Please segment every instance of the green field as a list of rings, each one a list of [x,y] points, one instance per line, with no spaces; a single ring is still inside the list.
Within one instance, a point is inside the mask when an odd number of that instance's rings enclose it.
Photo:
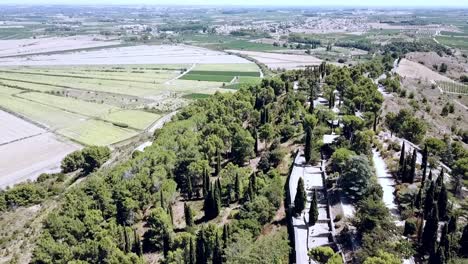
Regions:
[[[453,48],[458,48],[462,50],[468,50],[468,38],[466,37],[459,37],[453,36],[455,37],[443,36],[437,36],[436,39],[442,44],[449,46]]]
[[[258,67],[252,63],[247,64],[230,64],[200,65],[181,79],[174,79],[189,67],[189,65],[140,65],[118,66],[76,66],[54,67],[5,67],[0,69],[0,107],[10,112],[15,113],[37,124],[44,126],[57,133],[85,145],[107,145],[121,141],[138,134],[147,128],[161,117],[161,115],[140,110],[148,104],[157,106],[162,99],[165,103],[180,102],[177,98],[193,100],[204,98],[216,92],[229,92],[233,90],[220,88],[238,76],[245,78],[258,78],[259,74]]]

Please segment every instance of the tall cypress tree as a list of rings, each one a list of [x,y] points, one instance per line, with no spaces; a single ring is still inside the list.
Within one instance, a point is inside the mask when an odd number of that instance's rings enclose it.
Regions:
[[[415,148],[413,151],[413,153],[410,166],[410,170],[408,178],[408,182],[412,184],[414,181],[416,173],[416,166],[417,152]]]
[[[420,187],[417,195],[416,196],[415,202],[414,204],[416,208],[416,209],[420,210],[422,205],[422,195],[423,185],[420,186],[422,187]]]
[[[236,172],[235,183],[235,198],[238,203],[240,199],[240,192],[241,194],[240,185],[239,175]]]
[[[259,149],[258,140],[259,142],[258,136],[258,132],[255,128],[254,136],[256,137],[254,137],[255,143],[254,148],[255,154],[258,154],[259,153]]]
[[[428,180],[431,181],[433,180],[432,171],[432,170],[429,171]]]
[[[160,204],[161,208],[165,208],[164,199],[163,191],[161,188],[160,193]]]
[[[219,240],[218,233],[216,233],[215,244],[213,250],[213,254],[212,263],[215,264],[221,264],[223,263],[222,258],[222,249]]]
[[[190,174],[187,174],[187,195],[189,199],[192,199],[193,191],[192,181],[191,177],[192,178]]]
[[[318,213],[319,215],[318,209],[317,198],[317,194],[315,190],[314,191],[312,198],[311,204],[309,212],[309,226],[314,226],[316,223],[318,219]]]
[[[448,203],[448,196],[446,188],[444,183],[443,182],[439,193],[437,202],[438,206],[439,214],[439,218],[443,221],[447,219],[447,215],[448,215],[447,211]]]
[[[218,184],[215,184],[214,187],[212,187],[214,194],[213,206],[214,212],[214,217],[218,216],[221,210],[221,190],[219,190]]]
[[[253,172],[250,179],[252,183],[252,190],[254,194],[254,196],[257,192],[257,185],[256,176],[256,172]]]
[[[296,215],[300,214],[304,209],[305,208],[306,200],[306,193],[304,187],[304,182],[302,178],[299,178],[297,188],[295,197],[294,202],[294,210]]]
[[[448,236],[448,224],[444,224],[442,228],[442,229],[439,246],[442,250],[441,250],[444,256],[444,259],[448,260],[449,258],[450,260],[450,240]]]
[[[453,213],[448,222],[448,233],[450,234],[454,233],[457,229],[457,218]]]
[[[184,204],[184,213],[186,225],[188,227],[192,227],[193,225],[194,224],[192,211],[190,206],[185,203]]]
[[[305,144],[304,154],[306,163],[309,163],[311,159],[312,151],[312,131],[310,127],[307,127],[306,131]]]
[[[431,184],[429,188],[426,192],[425,196],[424,209],[424,218],[427,220],[433,208],[434,200],[435,185],[433,181],[431,181]]]
[[[223,229],[222,237],[223,243],[223,248],[226,248],[228,243],[229,235],[228,224],[224,224]]]
[[[218,148],[216,151],[216,165],[215,174],[218,175],[219,175],[219,174],[221,170],[221,154]]]
[[[405,158],[405,142],[403,142],[400,154],[399,167],[401,168],[404,162]]]
[[[207,195],[205,196],[204,203],[204,207],[205,217],[209,219],[211,219],[212,218],[214,214],[214,210],[213,206],[214,202],[213,191],[211,187],[208,191]]]
[[[208,194],[210,185],[210,179],[209,174],[207,169],[204,170],[203,181],[203,195],[204,197]]]
[[[129,253],[131,250],[130,238],[128,232],[127,228],[124,225],[123,227],[125,243],[125,253]]]
[[[427,169],[428,159],[428,153],[427,144],[425,144],[425,145],[422,158],[422,167],[423,171],[422,180],[423,184],[425,182]]]
[[[424,228],[422,236],[422,250],[427,253],[432,254],[434,254],[436,250],[435,248],[435,244],[433,244],[437,241],[438,227],[438,221],[439,223],[437,206],[438,205],[434,204],[431,211],[430,215],[429,215],[425,225]]]
[[[134,242],[133,251],[135,253],[139,256],[141,257],[143,254],[142,247],[139,235],[138,234],[136,229],[133,229],[134,238]]]
[[[189,246],[189,259],[188,264],[195,264],[196,258],[196,253],[194,247],[195,247],[194,244],[192,237],[190,237]]]
[[[460,247],[460,251],[459,252],[460,256],[464,257],[468,257],[468,224],[466,224],[463,230],[463,232],[461,238],[459,242]]]
[[[205,238],[203,226],[197,234],[196,245],[196,264],[206,264],[207,262],[206,250],[205,245]]]

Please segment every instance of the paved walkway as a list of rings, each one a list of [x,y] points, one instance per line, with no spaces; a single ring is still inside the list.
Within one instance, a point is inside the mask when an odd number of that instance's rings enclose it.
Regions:
[[[290,207],[293,207],[298,182],[301,177],[304,181],[304,183],[307,194],[307,201],[306,208],[299,216],[291,218],[294,231],[295,240],[296,262],[298,264],[316,263],[309,260],[307,253],[309,249],[321,246],[329,245],[333,242],[329,239],[332,235],[329,225],[330,218],[327,212],[327,202],[324,190],[324,185],[322,175],[322,171],[320,166],[305,165],[305,159],[301,150],[297,155],[294,162],[294,166],[291,172],[289,184],[290,199],[291,203]],[[317,193],[319,214],[317,223],[313,226],[308,226],[308,217],[312,196],[315,189]]]

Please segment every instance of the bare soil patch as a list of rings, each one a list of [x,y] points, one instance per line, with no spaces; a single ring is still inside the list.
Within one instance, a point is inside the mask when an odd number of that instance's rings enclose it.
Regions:
[[[440,67],[441,64],[444,63],[448,66],[447,72],[443,75],[458,81],[460,80],[460,76],[468,74],[468,59],[464,58],[459,54],[454,56],[446,56],[440,57],[437,53],[433,52],[413,52],[407,54],[406,57],[407,59],[412,61],[418,63],[422,62],[425,66],[433,69],[433,65]]]

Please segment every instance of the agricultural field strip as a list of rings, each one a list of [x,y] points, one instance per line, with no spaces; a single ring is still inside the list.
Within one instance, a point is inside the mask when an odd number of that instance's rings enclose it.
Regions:
[[[85,91],[103,92],[124,95],[144,96],[149,95],[156,95],[165,92],[191,92],[210,89],[214,88],[218,88],[222,86],[222,83],[208,82],[196,82],[192,81],[176,80],[170,84],[158,84],[157,86],[153,84],[154,87],[148,87],[144,88],[140,86],[129,85],[130,82],[123,83],[119,81],[112,81],[115,82],[107,85],[91,84],[82,81],[79,83],[73,83],[73,81],[68,79],[63,79],[59,82],[52,83],[48,82],[33,81],[29,78],[24,78],[24,76],[11,76],[11,78],[0,77],[0,81],[4,80],[12,82],[17,82],[42,85],[48,85],[52,88],[73,89]],[[47,81],[51,81],[51,78],[47,78]]]
[[[88,102],[70,98],[39,93],[32,92],[30,93],[23,93],[16,95],[24,99],[59,109],[65,111],[85,116],[106,122],[115,123],[123,123],[129,126],[129,128],[139,131],[145,129],[153,122],[157,120],[160,116],[155,114],[145,112],[137,110],[126,110],[113,106]]]
[[[148,88],[143,88],[140,86],[134,86],[127,83],[116,83],[104,85],[83,82],[75,83],[68,79],[62,79],[60,82],[52,83],[33,81],[27,78],[5,78],[0,76],[0,80],[14,81],[19,82],[23,82],[32,84],[47,85],[58,88],[67,89],[72,89],[88,91],[112,93],[116,94],[127,95],[141,96],[153,94],[157,94],[162,92],[158,87]],[[47,80],[51,80],[48,77]]]

